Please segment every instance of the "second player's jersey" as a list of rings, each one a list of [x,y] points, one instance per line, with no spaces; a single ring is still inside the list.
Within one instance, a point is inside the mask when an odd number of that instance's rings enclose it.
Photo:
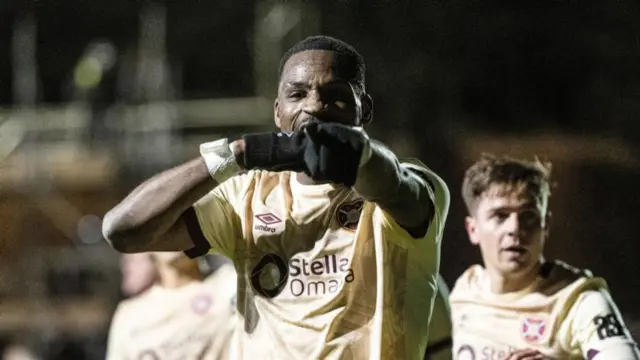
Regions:
[[[430,313],[436,287],[442,231],[449,206],[448,190],[440,179],[424,167],[415,165],[415,170],[424,174],[432,185],[430,194],[436,208],[427,234],[421,238],[413,238],[377,205],[363,200],[353,189],[333,184],[301,185],[293,173],[254,171],[233,178],[221,185],[193,206],[208,247],[233,259],[239,275],[238,307],[241,320],[233,354],[236,359],[272,359],[277,360],[300,359],[421,359],[426,346]]]
[[[604,280],[594,277],[587,271],[580,271],[561,262],[550,262],[543,265],[541,274],[535,282],[525,289],[516,293],[498,294],[490,292],[488,279],[484,269],[477,265],[470,268],[459,278],[450,296],[453,324],[453,348],[454,358],[462,360],[487,359],[504,359],[515,350],[534,349],[553,359],[625,359],[630,360],[637,359],[636,348],[607,290]],[[607,353],[600,357],[595,355]]]
[[[224,265],[202,282],[193,282],[177,288],[166,289],[156,285],[139,296],[125,300],[119,304],[113,319],[109,335],[109,341],[106,360],[216,360],[229,359],[228,350],[236,324],[236,287],[237,277],[232,265]]]

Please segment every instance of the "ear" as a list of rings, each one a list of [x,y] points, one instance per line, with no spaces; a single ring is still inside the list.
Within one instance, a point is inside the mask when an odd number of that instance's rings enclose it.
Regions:
[[[281,128],[281,119],[280,115],[279,102],[277,98],[276,98],[274,102],[274,121],[277,127],[280,128]]]
[[[370,95],[366,93],[364,93],[361,97],[362,115],[360,120],[362,125],[366,125],[372,122],[373,120],[373,101]]]
[[[468,217],[465,217],[465,228],[468,234],[468,235],[470,242],[474,245],[478,245],[479,243],[479,239],[478,241],[476,230],[477,232],[476,223],[476,219],[470,216],[466,216]]]

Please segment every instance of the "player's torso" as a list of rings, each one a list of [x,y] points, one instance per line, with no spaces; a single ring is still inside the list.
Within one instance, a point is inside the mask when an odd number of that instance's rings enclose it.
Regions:
[[[571,351],[569,345],[564,343],[564,336],[560,333],[565,315],[581,288],[587,286],[590,280],[580,278],[572,282],[566,283],[550,284],[554,280],[547,281],[543,291],[536,291],[523,295],[506,296],[498,298],[484,297],[487,293],[481,293],[457,283],[450,298],[452,313],[454,340],[453,353],[454,359],[465,360],[498,360],[505,359],[512,351],[524,349],[535,349],[552,359],[581,359],[580,352]]]
[[[455,337],[454,338],[454,359],[466,360],[477,359],[498,360],[505,359],[512,351],[529,348],[534,348],[553,358],[567,358],[562,349],[556,346],[553,341],[554,323],[548,308],[544,309],[531,308],[526,311],[522,309],[515,311],[504,309],[493,309],[473,304],[455,306],[453,316]]]
[[[394,262],[403,269],[407,262],[405,250],[383,242],[380,236],[375,236],[372,222],[374,207],[349,188],[325,186],[306,187],[300,192],[301,185],[285,175],[258,180],[254,188],[247,193],[242,221],[244,240],[238,249],[235,260],[240,279],[238,299],[244,320],[242,335],[246,340],[240,350],[245,358],[258,349],[263,352],[255,355],[264,359],[373,359],[381,355],[371,354],[371,344],[384,335],[389,343],[397,342],[399,347],[405,345],[406,319],[402,306],[392,303],[403,298],[401,289],[405,278],[392,275]],[[385,312],[385,306],[397,310]]]
[[[127,312],[129,319],[128,339],[126,351],[131,359],[140,360],[158,360],[223,359],[227,357],[228,345],[235,327],[235,286],[231,286],[235,280],[235,276],[227,280],[218,279],[187,285],[183,288],[173,289],[152,289],[139,300],[131,304]],[[217,271],[228,271],[223,268]]]

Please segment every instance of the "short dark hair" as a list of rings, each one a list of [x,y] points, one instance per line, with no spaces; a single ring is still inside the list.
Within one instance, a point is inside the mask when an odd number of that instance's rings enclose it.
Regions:
[[[297,43],[286,52],[281,59],[278,72],[279,78],[281,77],[286,63],[293,55],[304,51],[313,50],[321,50],[332,51],[338,55],[339,66],[346,80],[353,83],[364,93],[365,87],[365,73],[366,69],[363,57],[356,51],[354,47],[341,40],[332,37],[319,35],[321,36],[311,36]]]
[[[479,201],[493,185],[506,186],[505,191],[525,190],[547,207],[550,195],[551,162],[544,163],[537,159],[532,161],[516,159],[505,156],[496,156],[489,154],[483,154],[481,158],[468,168],[465,174],[462,187],[462,193],[465,204],[470,215],[475,215]]]

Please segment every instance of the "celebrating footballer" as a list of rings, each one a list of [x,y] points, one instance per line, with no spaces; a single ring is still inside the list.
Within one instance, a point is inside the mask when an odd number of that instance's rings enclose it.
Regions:
[[[504,359],[511,360],[544,359],[631,360],[640,359],[637,347],[626,327],[603,279],[592,275],[589,271],[575,268],[560,261],[543,258],[543,248],[548,239],[550,215],[548,208],[550,192],[550,165],[535,161],[529,161],[486,155],[467,170],[463,185],[463,196],[469,212],[465,222],[470,242],[480,248],[484,266],[476,265],[471,267],[457,280],[450,297],[453,326],[453,354],[455,359]]]
[[[437,289],[441,238],[449,207],[449,192],[441,179],[418,161],[400,161],[392,151],[369,137],[362,127],[373,120],[373,103],[365,88],[365,66],[363,58],[352,46],[331,37],[317,36],[300,41],[284,55],[280,65],[278,91],[274,104],[274,121],[281,132],[248,134],[234,141],[221,139],[200,145],[201,156],[159,174],[140,185],[105,216],[102,230],[112,247],[121,252],[182,251],[194,258],[214,251],[232,259],[238,276],[238,320],[231,353],[233,359],[422,359],[428,340],[429,319]]]

